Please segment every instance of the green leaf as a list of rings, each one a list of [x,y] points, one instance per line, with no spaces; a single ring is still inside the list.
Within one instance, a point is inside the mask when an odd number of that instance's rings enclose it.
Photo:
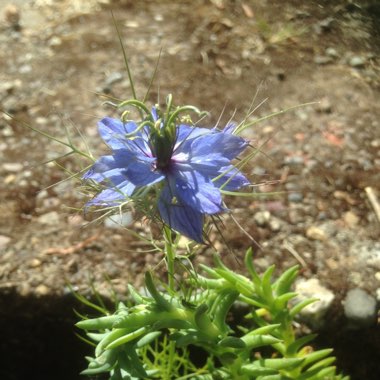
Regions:
[[[273,288],[278,296],[280,296],[285,293],[289,292],[289,290],[294,281],[298,274],[299,268],[299,266],[293,266],[284,272],[273,284]]]
[[[262,290],[263,294],[262,295],[268,305],[271,305],[274,299],[273,294],[271,282],[272,275],[276,266],[272,265],[265,272],[262,277]]]
[[[254,364],[250,364],[246,365],[243,365],[241,369],[241,373],[246,374],[250,376],[252,376],[269,375],[276,374],[277,371],[273,369],[262,367],[258,366]]]
[[[289,345],[286,352],[288,356],[292,356],[296,354],[299,350],[302,347],[314,339],[318,335],[316,334],[309,334],[311,335],[304,336],[300,338],[295,340],[294,342]]]
[[[281,310],[279,311],[286,309],[288,301],[294,298],[299,294],[295,292],[288,292],[290,293],[285,293],[277,297],[274,301],[274,305],[273,305],[276,310]]]
[[[136,344],[136,348],[141,348],[149,344],[160,336],[162,332],[160,331],[155,331],[151,332],[142,337]]]
[[[259,361],[261,366],[272,369],[279,370],[290,370],[295,368],[299,366],[303,363],[304,359],[302,358],[278,358],[274,359],[263,359]]]
[[[331,349],[322,349],[324,350],[320,350],[310,353],[303,357],[305,360],[303,364],[305,366],[306,366],[314,362],[319,361],[332,353],[334,351]],[[335,358],[333,357],[331,358],[335,360]],[[320,363],[316,363],[317,365]]]
[[[242,349],[246,348],[246,344],[244,340],[236,337],[231,337],[233,336],[224,338],[218,342],[218,346],[223,347],[229,347],[238,349]]]
[[[172,305],[159,293],[154,283],[152,275],[150,271],[145,272],[145,283],[147,288],[149,292],[156,302],[157,306],[162,309],[166,311],[169,311],[173,309]]]
[[[105,350],[113,349],[119,346],[130,342],[134,340],[142,335],[148,331],[148,327],[142,327],[140,328],[127,334],[125,334],[114,340],[106,346],[105,345]],[[124,330],[122,329],[121,329],[119,330]]]
[[[253,251],[251,247],[247,250],[245,257],[244,262],[247,269],[249,273],[250,274],[255,287],[257,290],[261,285],[261,280],[255,269],[253,265]]]
[[[245,343],[248,349],[252,349],[263,346],[268,346],[273,344],[282,342],[281,340],[270,335],[246,335],[241,338]]]
[[[320,299],[314,298],[310,299],[307,299],[298,303],[290,309],[289,314],[289,315],[292,319],[302,310],[309,305],[319,300]]]
[[[76,323],[76,326],[84,330],[98,330],[111,329],[113,325],[118,318],[117,314],[112,316],[108,316],[91,319],[80,321]]]

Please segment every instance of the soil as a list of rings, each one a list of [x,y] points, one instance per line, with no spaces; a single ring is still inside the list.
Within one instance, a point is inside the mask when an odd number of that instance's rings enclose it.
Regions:
[[[80,309],[67,284],[83,295],[91,295],[91,282],[103,297],[110,297],[111,284],[117,294],[125,296],[128,281],[140,287],[146,267],[162,269],[162,257],[145,251],[148,247],[125,230],[100,223],[89,223],[81,209],[86,199],[75,180],[68,178],[88,163],[67,153],[67,148],[30,130],[29,125],[59,139],[70,138],[85,149],[85,141],[95,156],[105,151],[96,132],[96,123],[103,116],[116,114],[112,108],[103,104],[106,95],[118,99],[129,99],[132,95],[111,11],[114,15],[125,44],[138,97],[144,97],[162,48],[157,74],[147,100],[154,104],[172,93],[177,104],[191,104],[210,112],[210,117],[202,122],[205,126],[224,125],[231,119],[241,122],[252,105],[256,110],[249,118],[253,121],[287,108],[309,103],[254,124],[245,134],[260,151],[251,163],[249,174],[259,193],[278,192],[275,196],[227,199],[237,221],[260,244],[260,250],[227,215],[222,237],[214,231],[210,237],[214,247],[206,246],[194,261],[210,263],[213,250],[218,249],[226,264],[244,272],[241,258],[248,247],[255,246],[257,267],[261,271],[274,262],[278,271],[297,263],[301,265],[301,277],[316,278],[335,295],[334,303],[325,320],[318,343],[335,347],[338,367],[354,380],[380,379],[377,354],[380,348],[380,335],[377,326],[348,331],[342,304],[348,289],[360,287],[376,298],[380,288],[380,224],[368,195],[372,191],[380,199],[380,5],[378,1],[207,0],[182,1],[64,0],[0,1],[2,19],[0,23],[0,107],[7,113],[0,115],[0,252],[0,285],[0,379],[77,379],[79,371],[85,367],[83,355],[92,351],[75,336],[73,307]],[[148,226],[136,220],[132,228],[146,234]]]

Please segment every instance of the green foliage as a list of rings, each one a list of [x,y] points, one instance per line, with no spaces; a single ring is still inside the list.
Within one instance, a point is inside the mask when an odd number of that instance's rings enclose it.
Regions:
[[[297,267],[291,268],[273,281],[274,266],[270,267],[260,277],[253,265],[251,250],[246,253],[245,264],[250,277],[235,273],[224,266],[217,256],[215,268],[201,266],[205,275],[201,275],[191,270],[185,295],[181,290],[168,292],[160,290],[161,286],[151,273],[147,273],[145,281],[149,295],[141,294],[130,285],[130,293],[133,303],[129,307],[120,302],[115,313],[92,319],[84,319],[76,325],[86,331],[87,337],[96,344],[94,358],[88,358],[89,366],[82,374],[93,375],[109,372],[109,380],[146,379],[197,379],[286,380],[290,379],[305,380],[347,380],[348,378],[337,374],[333,364],[335,359],[331,354],[332,350],[328,349],[314,351],[308,344],[315,336],[297,337],[292,324],[295,316],[308,302],[288,304],[297,295],[290,290],[298,272]],[[237,304],[246,308],[247,312],[245,326],[232,328],[228,322],[231,308]],[[205,364],[199,365],[189,355],[192,350],[201,350],[207,357]]]

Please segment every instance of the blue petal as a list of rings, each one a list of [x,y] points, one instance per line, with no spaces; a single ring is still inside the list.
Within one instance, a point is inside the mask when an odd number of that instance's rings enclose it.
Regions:
[[[209,155],[213,153],[218,153],[230,160],[234,158],[245,149],[248,144],[246,140],[238,136],[233,135],[226,133],[218,132],[220,133],[214,133],[195,139],[191,145],[191,153],[193,157],[200,156],[204,157]]]
[[[117,162],[116,164],[113,156],[102,156],[97,160],[87,172],[83,175],[83,179],[87,180],[90,179],[99,183],[113,174],[120,173],[122,169],[118,167]]]
[[[151,152],[148,143],[148,136],[145,131],[137,132],[132,136],[125,138],[126,134],[130,134],[136,131],[137,127],[136,123],[132,122],[128,122],[124,123],[120,120],[107,117],[98,122],[99,133],[103,140],[114,150],[121,149],[127,149],[138,152],[145,155],[151,156]]]
[[[124,147],[125,134],[131,133],[135,131],[137,127],[136,123],[131,122],[124,123],[120,120],[107,117],[101,120],[98,124],[99,133],[102,138],[108,145],[114,149],[119,149]]]
[[[216,188],[212,183],[197,172],[193,170],[194,171],[180,172],[174,172],[169,175],[169,185],[173,195],[182,203],[201,213],[210,214],[214,214],[223,211],[221,194],[219,189]]]
[[[209,177],[211,179],[222,173],[218,170],[222,167],[228,166],[230,164],[230,160],[228,158],[224,157],[219,153],[211,153],[206,156],[199,156],[191,157],[189,162],[192,168],[200,172],[205,176]]]
[[[125,172],[128,179],[135,185],[139,187],[144,186],[152,185],[163,180],[165,177],[162,173],[153,169],[155,159],[151,159],[153,160],[150,162],[135,161],[129,165]]]
[[[118,206],[121,202],[126,200],[130,196],[131,196],[136,187],[128,181],[124,181],[116,187],[109,188],[105,189],[99,193],[96,197],[89,201],[86,205],[89,206],[95,205],[98,206]]]
[[[202,243],[203,241],[202,235],[203,229],[203,214],[188,206],[172,202],[172,196],[168,187],[165,187],[161,193],[158,205],[158,210],[163,221],[173,229],[197,242]]]
[[[240,189],[241,187],[248,186],[250,183],[246,177],[237,169],[232,165],[219,169],[219,175],[223,175],[212,183],[217,187],[220,188],[223,186],[223,190],[231,191]]]
[[[156,109],[156,107],[152,107],[151,115],[152,115],[154,121],[155,123],[158,119],[157,107]]]
[[[179,151],[187,152],[189,149],[193,141],[201,136],[208,135],[214,132],[206,128],[202,128],[190,126],[188,125],[182,124],[177,127],[177,132],[176,143],[174,149],[174,151],[178,150]]]

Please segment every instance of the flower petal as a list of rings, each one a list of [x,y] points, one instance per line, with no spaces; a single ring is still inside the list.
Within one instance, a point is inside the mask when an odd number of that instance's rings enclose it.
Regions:
[[[222,156],[231,160],[244,150],[248,144],[246,140],[238,136],[226,133],[220,132],[203,136],[194,140],[191,145],[191,154],[193,157],[200,156],[204,157],[209,155],[213,153],[221,154]]]
[[[106,179],[111,175],[115,173],[115,172],[120,173],[120,169],[115,161],[113,156],[101,156],[83,176],[83,179],[87,180],[90,179],[99,183]]]
[[[163,221],[173,229],[197,242],[202,243],[203,241],[202,235],[203,229],[203,214],[188,206],[172,202],[172,196],[169,188],[166,186],[161,193],[158,205],[158,210]]]
[[[169,185],[172,192],[173,196],[177,197],[180,202],[188,206],[201,213],[210,214],[214,214],[223,211],[221,193],[210,181],[206,179],[199,173],[193,170],[194,171],[188,171],[178,172],[169,175]]]
[[[124,181],[117,186],[104,189],[99,193],[93,199],[86,203],[86,206],[118,206],[121,202],[126,200],[130,196],[131,196],[136,187],[132,183],[128,181]]]
[[[187,152],[190,147],[192,142],[199,137],[213,133],[213,131],[206,128],[195,127],[183,124],[182,124],[177,127],[177,132],[176,143],[174,149],[174,151],[178,150],[178,152]]]
[[[125,172],[128,179],[135,185],[139,187],[144,186],[152,185],[163,180],[165,177],[161,172],[153,170],[154,160],[153,158],[151,162],[145,161],[146,162],[140,161],[136,161],[130,164],[129,165]]]
[[[231,164],[230,166],[224,167],[219,170],[219,174],[221,177],[213,181],[214,185],[219,188],[223,187],[223,190],[231,191],[240,189],[241,187],[248,186],[250,183],[246,177],[235,167]]]
[[[121,149],[127,149],[138,152],[145,155],[151,156],[151,152],[148,143],[148,135],[145,130],[141,132],[136,132],[134,135],[127,138],[125,134],[130,134],[136,131],[138,125],[134,122],[128,122],[124,123],[120,120],[107,117],[101,120],[98,124],[99,133],[103,140],[114,150]]]
[[[136,123],[132,122],[123,123],[121,120],[108,117],[101,120],[98,124],[99,133],[102,138],[110,147],[114,149],[123,148],[124,146],[125,134],[131,133],[135,131],[137,127]]]

